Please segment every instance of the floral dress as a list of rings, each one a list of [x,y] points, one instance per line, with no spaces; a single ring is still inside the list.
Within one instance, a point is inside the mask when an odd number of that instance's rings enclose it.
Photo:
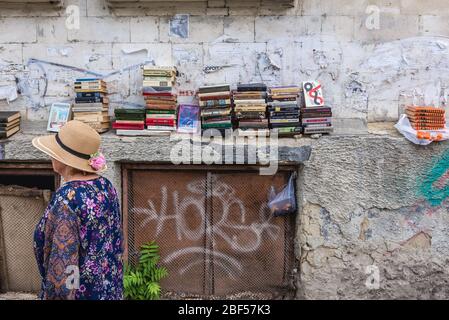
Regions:
[[[42,279],[41,299],[110,300],[122,299],[123,291],[122,237],[120,211],[117,193],[110,181],[103,177],[92,180],[84,181],[72,181],[65,184],[55,193],[36,228],[34,236],[34,244],[35,254]]]

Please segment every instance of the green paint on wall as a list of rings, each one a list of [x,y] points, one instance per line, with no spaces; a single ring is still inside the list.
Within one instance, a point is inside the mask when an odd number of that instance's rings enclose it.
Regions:
[[[445,185],[436,186],[436,184],[444,175],[449,173],[449,149],[447,149],[441,156],[439,160],[437,161],[426,175],[426,176],[420,185],[419,190],[420,195],[424,197],[433,206],[439,206],[445,199],[449,197],[449,179],[443,184]]]

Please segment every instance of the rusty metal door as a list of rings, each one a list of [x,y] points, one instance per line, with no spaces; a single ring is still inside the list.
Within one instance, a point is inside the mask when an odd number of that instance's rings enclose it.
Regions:
[[[160,245],[162,264],[169,269],[169,275],[162,283],[163,290],[174,297],[185,296],[215,296],[224,297],[237,294],[246,293],[246,297],[275,296],[281,292],[291,291],[291,274],[294,261],[293,256],[294,216],[284,217],[273,217],[267,206],[268,191],[272,185],[279,190],[286,184],[293,168],[284,168],[272,176],[261,176],[255,167],[189,167],[159,166],[126,164],[123,171],[124,216],[125,244],[130,262],[136,263],[140,245],[145,242],[154,240]]]

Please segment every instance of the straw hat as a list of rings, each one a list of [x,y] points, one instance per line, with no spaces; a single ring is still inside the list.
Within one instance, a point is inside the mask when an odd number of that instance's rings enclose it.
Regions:
[[[33,146],[55,159],[69,166],[86,172],[99,173],[106,170],[106,166],[100,170],[95,170],[89,163],[92,156],[98,152],[101,142],[100,135],[92,128],[86,124],[76,120],[73,120],[66,123],[60,130],[58,134],[39,137],[34,138],[32,141]]]

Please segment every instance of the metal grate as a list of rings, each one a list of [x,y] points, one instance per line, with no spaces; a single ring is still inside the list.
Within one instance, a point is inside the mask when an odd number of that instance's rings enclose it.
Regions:
[[[283,170],[272,176],[261,176],[253,169],[234,170],[206,167],[194,167],[178,169],[169,166],[125,165],[124,176],[124,210],[125,232],[130,263],[136,263],[140,245],[146,241],[156,240],[161,250],[162,262],[169,270],[169,277],[162,281],[164,291],[183,296],[191,296],[224,297],[246,293],[248,297],[264,294],[271,298],[291,292],[290,277],[294,262],[293,242],[294,228],[294,217],[273,217],[267,206],[268,189],[273,186],[278,190],[287,183],[291,170]]]
[[[40,277],[34,255],[33,246],[33,235],[34,229],[43,213],[50,197],[51,191],[38,190],[20,187],[4,186],[0,186],[0,193],[0,282],[2,291],[21,292],[38,292],[40,288]]]

